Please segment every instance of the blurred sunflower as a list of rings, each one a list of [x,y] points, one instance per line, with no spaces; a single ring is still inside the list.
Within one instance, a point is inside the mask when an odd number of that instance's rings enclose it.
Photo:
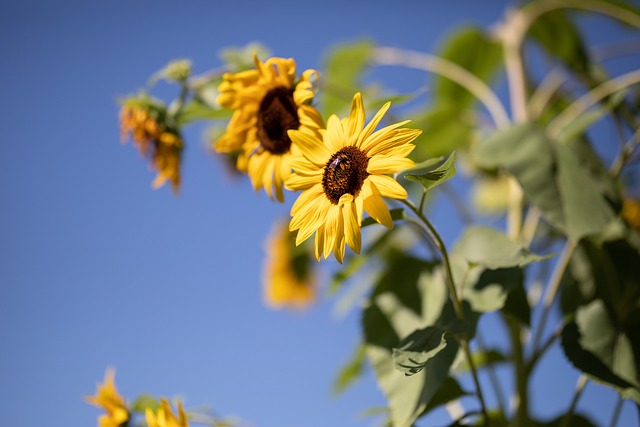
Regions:
[[[289,231],[287,221],[275,224],[271,234],[268,238],[265,248],[267,255],[263,271],[263,286],[265,303],[274,308],[290,307],[295,308],[306,308],[315,298],[316,288],[311,253],[303,246],[295,246],[295,233]]]
[[[107,369],[103,384],[97,386],[96,396],[86,396],[85,400],[89,403],[104,409],[106,413],[100,416],[98,420],[98,427],[117,427],[125,425],[129,419],[129,413],[123,398],[119,395],[114,383],[115,373],[114,369]]]
[[[174,415],[170,406],[167,400],[163,398],[161,401],[160,406],[155,414],[151,409],[147,408],[145,412],[146,421],[148,427],[188,427],[189,424],[180,401],[177,402],[178,410],[178,418]]]
[[[295,130],[317,136],[319,130],[325,126],[318,111],[309,104],[314,96],[314,81],[319,76],[315,70],[305,70],[298,82],[294,82],[296,67],[294,59],[270,58],[264,63],[254,56],[256,69],[233,73],[227,73],[219,87],[218,103],[223,107],[235,110],[225,132],[214,144],[214,150],[223,153],[239,153],[236,167],[249,175],[253,186],[256,191],[263,188],[271,199],[275,198],[280,202],[284,201],[283,182],[291,173],[289,162],[291,154],[297,154],[297,149],[286,132]]]
[[[640,199],[625,197],[623,200],[622,213],[621,211],[622,216],[629,226],[639,232],[640,232]]]
[[[315,233],[315,254],[318,261],[323,254],[326,259],[332,251],[339,263],[343,261],[346,243],[358,254],[361,248],[361,223],[364,210],[374,219],[388,228],[393,228],[393,222],[389,211],[382,197],[401,199],[407,198],[407,192],[397,181],[388,175],[414,166],[414,162],[406,157],[415,147],[411,142],[420,134],[421,130],[401,128],[408,120],[374,131],[391,104],[387,102],[365,127],[365,112],[360,93],[356,93],[352,101],[349,117],[341,120],[333,114],[328,120],[326,130],[321,131],[321,138],[294,130],[288,132],[292,140],[303,153],[290,161],[294,172],[285,183],[287,189],[302,192],[291,208],[290,230],[298,230],[295,244],[299,244]]]
[[[151,167],[157,171],[157,175],[152,184],[153,188],[158,188],[168,181],[171,183],[174,194],[178,191],[180,183],[180,171],[181,155],[184,144],[177,130],[171,128],[166,122],[166,113],[164,106],[147,98],[129,98],[124,102],[120,112],[120,129],[121,139],[124,143],[130,136],[134,144],[141,154],[150,158],[151,162]]]

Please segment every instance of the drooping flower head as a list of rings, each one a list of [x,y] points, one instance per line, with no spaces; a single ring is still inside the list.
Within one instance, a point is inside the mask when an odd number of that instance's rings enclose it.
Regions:
[[[295,245],[295,234],[288,230],[288,221],[277,223],[274,227],[272,232],[267,241],[266,248],[267,256],[263,272],[264,299],[269,306],[276,308],[287,307],[305,309],[315,298],[316,286],[312,263],[313,257],[305,247]]]
[[[215,150],[222,153],[238,153],[237,168],[248,174],[256,192],[263,187],[271,199],[284,200],[283,189],[283,182],[291,173],[289,161],[291,155],[298,153],[287,132],[291,129],[318,136],[318,130],[324,127],[320,114],[310,103],[314,96],[314,88],[313,81],[318,78],[316,70],[306,70],[296,84],[295,79],[296,65],[294,59],[272,58],[263,63],[254,55],[256,69],[233,73],[228,73],[223,76],[224,80],[219,86],[220,93],[216,101],[223,107],[234,110],[233,115],[228,124],[226,131],[214,145]]]
[[[98,384],[95,396],[88,396],[84,398],[87,402],[104,409],[106,413],[99,417],[98,422],[98,427],[117,427],[125,425],[129,419],[129,413],[123,398],[119,394],[114,384],[115,372],[113,369],[107,369],[103,385]]]
[[[321,138],[298,131],[288,131],[292,141],[299,147],[302,155],[295,157],[291,162],[294,172],[286,181],[286,188],[302,192],[291,208],[290,230],[298,230],[296,244],[300,243],[315,233],[315,254],[318,261],[323,254],[326,259],[332,251],[339,262],[343,260],[346,243],[358,254],[361,248],[361,223],[364,212],[387,228],[394,228],[391,215],[382,197],[405,199],[408,193],[398,182],[388,175],[414,166],[414,162],[406,157],[416,147],[411,143],[422,131],[414,129],[401,128],[408,120],[374,131],[391,104],[386,103],[366,126],[361,94],[357,93],[353,98],[349,117],[341,120],[333,114],[328,120],[327,129],[320,132]]]
[[[147,425],[149,427],[189,427],[188,421],[180,401],[177,402],[178,410],[178,417],[175,416],[167,400],[163,398],[159,407],[155,413],[150,409],[146,409],[145,414]]]
[[[120,111],[120,125],[121,141],[126,142],[129,136],[141,154],[150,158],[152,168],[157,171],[157,175],[152,184],[153,188],[158,188],[168,181],[171,183],[174,192],[178,191],[180,183],[180,169],[181,155],[184,144],[179,132],[167,123],[166,110],[163,105],[149,98],[129,98],[123,104]]]

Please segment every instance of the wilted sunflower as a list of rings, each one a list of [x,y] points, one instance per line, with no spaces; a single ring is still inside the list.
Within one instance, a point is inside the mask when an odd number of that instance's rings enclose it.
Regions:
[[[108,369],[105,374],[104,383],[97,386],[96,395],[84,397],[86,401],[94,405],[101,407],[105,410],[106,414],[99,416],[98,427],[118,427],[125,424],[129,419],[129,413],[123,398],[118,393],[114,383],[115,373],[113,369]]]
[[[256,69],[233,73],[228,73],[223,76],[224,80],[219,86],[220,93],[217,100],[220,105],[234,111],[225,133],[214,144],[215,151],[226,153],[239,153],[237,168],[248,174],[255,190],[264,189],[271,199],[284,200],[283,189],[283,182],[291,173],[289,162],[291,154],[297,152],[287,132],[291,129],[318,136],[318,130],[325,126],[319,113],[310,103],[314,96],[313,80],[317,78],[317,72],[313,70],[306,70],[298,82],[294,82],[296,67],[294,59],[272,58],[263,63],[254,55]]]
[[[391,104],[387,102],[366,126],[361,94],[357,93],[353,98],[349,117],[341,120],[333,114],[328,120],[326,130],[321,131],[321,138],[298,131],[288,131],[291,138],[303,154],[294,158],[291,163],[295,172],[286,180],[286,187],[291,190],[303,191],[291,208],[290,230],[298,230],[296,244],[300,243],[315,233],[315,253],[317,260],[322,254],[326,259],[332,251],[338,261],[342,263],[346,243],[358,254],[361,248],[361,223],[364,210],[376,221],[393,229],[392,217],[382,197],[405,199],[408,193],[398,182],[388,175],[414,166],[414,162],[406,157],[415,147],[411,142],[422,132],[415,129],[399,128],[410,121],[405,121],[374,131]]]
[[[189,424],[180,401],[177,402],[178,410],[178,418],[174,415],[170,406],[166,399],[162,398],[160,406],[155,414],[151,409],[147,408],[145,412],[146,421],[148,427],[188,427]]]
[[[314,258],[305,247],[295,245],[295,234],[288,230],[288,221],[277,223],[274,227],[272,232],[267,241],[266,248],[267,256],[263,272],[264,297],[267,304],[275,308],[289,307],[296,308],[305,308],[315,299],[315,281],[313,267],[310,262]]]
[[[166,112],[163,106],[148,99],[142,99],[130,98],[124,102],[120,112],[120,128],[121,138],[124,143],[130,135],[134,144],[141,154],[150,158],[152,168],[157,171],[157,175],[152,184],[153,188],[158,188],[168,181],[171,182],[173,191],[177,193],[180,183],[180,169],[181,155],[184,144],[177,130],[171,128],[166,122]]]

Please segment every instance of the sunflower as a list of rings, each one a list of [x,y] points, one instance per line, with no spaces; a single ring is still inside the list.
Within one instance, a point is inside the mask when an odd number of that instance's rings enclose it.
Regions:
[[[155,414],[151,409],[147,408],[145,411],[145,416],[148,427],[189,427],[189,424],[180,401],[177,402],[178,410],[178,418],[174,415],[170,406],[166,399],[162,398],[160,406]]]
[[[178,132],[166,123],[166,111],[162,105],[149,99],[131,98],[125,101],[120,111],[120,132],[123,143],[130,136],[134,145],[142,155],[149,157],[151,161],[151,167],[157,171],[157,175],[152,184],[153,188],[158,188],[168,181],[171,183],[173,191],[177,193],[180,183],[180,170],[181,156],[184,144]]]
[[[214,149],[221,153],[239,153],[236,166],[239,170],[248,174],[256,192],[263,188],[271,199],[275,198],[280,202],[284,201],[283,182],[291,173],[289,162],[291,155],[298,153],[287,132],[293,130],[315,135],[325,126],[319,112],[309,104],[314,96],[314,81],[319,76],[315,70],[306,70],[299,81],[294,84],[296,65],[294,59],[272,58],[263,63],[254,55],[256,69],[225,74],[219,88],[218,103],[223,107],[234,110],[225,133],[214,143]]]
[[[379,223],[393,229],[393,222],[389,211],[382,197],[401,199],[407,198],[407,192],[398,182],[388,175],[413,166],[414,162],[406,157],[415,147],[411,142],[420,134],[421,130],[401,128],[408,120],[374,131],[391,104],[387,102],[365,127],[365,113],[360,93],[356,93],[352,101],[349,117],[341,120],[333,114],[328,120],[327,129],[320,132],[321,138],[294,130],[288,132],[292,141],[301,150],[301,155],[293,158],[291,162],[294,173],[286,180],[286,189],[302,192],[291,208],[290,231],[298,230],[295,244],[299,244],[315,233],[315,254],[318,261],[323,254],[326,259],[332,251],[340,264],[344,257],[346,243],[358,254],[361,248],[361,223],[364,210]]]
[[[105,374],[104,384],[97,386],[96,395],[84,397],[86,401],[96,406],[102,407],[105,410],[106,414],[100,416],[98,423],[99,427],[118,427],[126,424],[129,419],[129,413],[123,398],[119,394],[115,386],[114,377],[115,379],[115,371],[112,369],[108,369]]]
[[[263,272],[263,280],[264,298],[267,304],[274,308],[290,307],[295,308],[305,308],[315,299],[315,282],[311,263],[312,257],[311,253],[304,247],[295,245],[295,234],[289,231],[287,222],[281,222],[276,224],[267,241],[266,248],[267,256]]]

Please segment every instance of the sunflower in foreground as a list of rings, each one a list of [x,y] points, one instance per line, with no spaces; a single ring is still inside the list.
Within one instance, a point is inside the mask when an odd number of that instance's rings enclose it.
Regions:
[[[289,162],[291,155],[297,153],[296,148],[288,135],[288,130],[295,130],[317,136],[319,129],[324,127],[323,121],[318,111],[309,104],[314,96],[314,81],[318,75],[315,70],[306,70],[298,82],[294,82],[296,67],[294,59],[272,58],[263,63],[254,55],[256,69],[233,73],[228,73],[223,76],[224,80],[219,86],[220,93],[216,101],[223,107],[234,110],[226,131],[214,144],[214,149],[221,153],[238,153],[236,168],[248,174],[255,190],[263,188],[271,199],[275,198],[280,202],[284,201],[283,182],[291,173]]]
[[[177,402],[178,410],[178,416],[176,417],[173,413],[171,407],[166,399],[162,398],[160,405],[155,414],[151,409],[147,408],[145,412],[145,416],[148,427],[189,427],[188,421],[180,401]]]
[[[166,112],[164,106],[150,99],[129,98],[124,102],[119,114],[121,139],[124,143],[130,135],[134,145],[142,155],[151,158],[151,167],[157,171],[157,175],[152,184],[152,188],[159,188],[167,182],[171,183],[173,191],[177,193],[180,183],[180,171],[181,155],[184,144],[178,132],[166,123]]]
[[[365,113],[360,93],[356,93],[352,101],[349,117],[341,120],[333,114],[328,120],[327,129],[320,132],[321,138],[298,131],[288,131],[292,140],[300,149],[301,155],[294,158],[291,163],[294,173],[286,180],[286,188],[295,191],[303,191],[293,205],[291,211],[290,231],[298,230],[296,244],[303,242],[315,232],[315,254],[318,261],[323,254],[326,259],[332,251],[340,264],[345,254],[346,243],[358,254],[361,248],[361,223],[364,210],[375,220],[388,228],[393,228],[393,222],[389,211],[382,197],[397,199],[407,199],[407,192],[398,182],[388,175],[414,166],[414,162],[406,157],[415,147],[411,142],[420,134],[421,130],[401,128],[408,120],[374,131],[391,104],[387,102],[365,127]]]
[[[279,222],[275,226],[267,241],[266,247],[267,257],[264,265],[263,276],[264,298],[266,303],[273,308],[289,307],[302,309],[307,307],[315,298],[316,291],[312,261],[313,257],[307,247],[295,245],[295,235],[288,228],[288,222]]]
[[[97,386],[96,396],[88,396],[84,399],[89,403],[103,408],[106,413],[100,416],[98,422],[99,427],[118,427],[126,424],[129,419],[129,413],[123,398],[119,394],[115,386],[114,377],[115,379],[115,370],[109,369],[105,372],[104,384]]]

